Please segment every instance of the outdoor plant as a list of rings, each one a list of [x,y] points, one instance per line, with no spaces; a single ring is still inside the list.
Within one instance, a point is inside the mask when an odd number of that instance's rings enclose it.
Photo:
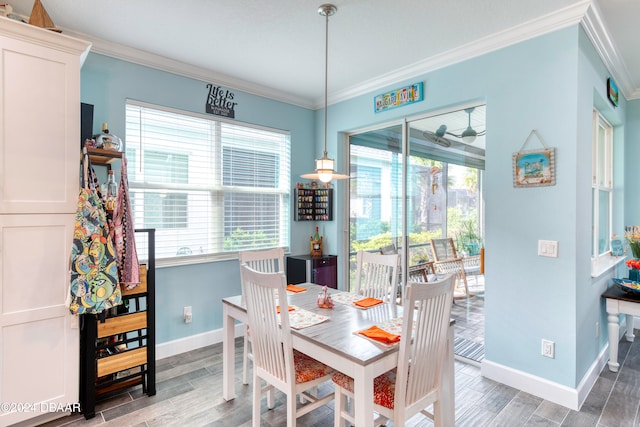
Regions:
[[[477,231],[475,221],[471,220],[467,220],[462,222],[460,231],[456,235],[456,245],[459,251],[464,251],[471,255],[477,255],[483,245],[482,240]]]

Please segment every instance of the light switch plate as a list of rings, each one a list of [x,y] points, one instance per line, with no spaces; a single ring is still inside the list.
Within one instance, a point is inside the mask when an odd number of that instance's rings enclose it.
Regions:
[[[538,255],[546,257],[558,257],[558,242],[550,240],[538,240]]]

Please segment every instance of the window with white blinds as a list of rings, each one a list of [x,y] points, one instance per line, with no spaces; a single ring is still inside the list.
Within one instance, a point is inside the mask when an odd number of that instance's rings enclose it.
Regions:
[[[290,204],[290,135],[286,132],[211,118],[206,116],[127,101],[126,112],[126,149],[128,182],[135,228],[156,228],[156,257],[161,264],[198,262],[227,256],[241,250],[289,246]],[[140,257],[146,260],[146,254],[141,252]]]

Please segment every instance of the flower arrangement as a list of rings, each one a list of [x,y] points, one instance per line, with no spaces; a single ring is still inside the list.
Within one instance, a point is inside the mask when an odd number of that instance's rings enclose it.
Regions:
[[[630,260],[626,260],[625,263],[630,269],[639,270],[640,270],[640,260],[638,259],[628,259]]]
[[[625,231],[624,236],[631,250],[632,254],[634,258],[640,258],[640,227],[636,226],[631,227],[626,227]]]

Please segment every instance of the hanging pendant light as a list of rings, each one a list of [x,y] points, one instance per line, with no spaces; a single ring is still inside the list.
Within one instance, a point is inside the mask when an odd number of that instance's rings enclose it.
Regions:
[[[323,157],[316,160],[316,168],[314,173],[304,174],[300,177],[307,179],[317,179],[325,183],[329,182],[333,179],[347,179],[351,176],[336,173],[334,169],[334,159],[328,158],[327,149],[327,118],[328,96],[328,30],[329,16],[336,14],[337,8],[331,4],[324,4],[319,7],[318,13],[326,18],[325,28],[325,67],[324,102],[324,146]]]

